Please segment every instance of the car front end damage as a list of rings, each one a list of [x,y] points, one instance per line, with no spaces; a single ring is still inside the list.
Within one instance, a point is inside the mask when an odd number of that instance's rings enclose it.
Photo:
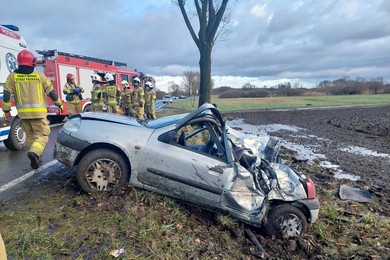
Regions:
[[[265,225],[269,222],[273,225],[280,225],[280,232],[273,232],[274,228],[268,228],[272,234],[276,234],[280,237],[291,237],[300,236],[305,230],[305,223],[311,224],[315,222],[318,217],[320,204],[316,195],[314,182],[302,174],[282,163],[279,154],[280,147],[279,140],[275,138],[267,136],[259,137],[242,133],[231,128],[228,128],[228,135],[234,147],[235,153],[240,164],[237,168],[237,173],[233,182],[230,186],[230,190],[225,191],[223,203],[225,207],[233,207],[241,212],[240,218],[244,221],[256,226]],[[280,213],[287,216],[277,223],[268,219]],[[296,227],[291,230],[287,230],[292,226]]]

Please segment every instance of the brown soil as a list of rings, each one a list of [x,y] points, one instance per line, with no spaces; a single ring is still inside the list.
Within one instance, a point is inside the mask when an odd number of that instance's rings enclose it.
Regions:
[[[256,125],[277,124],[281,124],[299,127],[304,129],[304,133],[298,133],[283,130],[271,133],[270,134],[298,144],[311,146],[316,145],[316,153],[324,154],[328,160],[340,166],[343,171],[347,173],[360,176],[361,178],[360,182],[365,185],[382,189],[389,195],[390,179],[390,158],[382,156],[361,155],[340,151],[339,147],[359,147],[382,154],[390,155],[390,106],[382,107],[354,108],[340,108],[270,111],[261,111],[228,113],[224,116],[228,118],[244,118],[246,123]]]

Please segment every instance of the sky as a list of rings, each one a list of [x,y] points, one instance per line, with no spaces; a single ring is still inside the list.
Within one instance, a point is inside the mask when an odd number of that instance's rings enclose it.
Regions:
[[[305,87],[311,87],[323,80],[334,80],[344,77],[354,78],[361,77],[367,80],[382,77],[386,82],[390,82],[390,0],[230,0],[228,7],[231,19],[230,32],[215,42],[212,55],[212,77],[214,81],[214,87],[227,86],[238,88],[247,83],[260,87],[270,87],[285,82],[298,83]],[[154,77],[156,82],[157,89],[167,91],[170,80],[180,85],[185,71],[199,71],[199,52],[185,24],[178,6],[174,5],[171,0],[112,0],[108,1],[74,0],[61,1],[57,0],[0,0],[0,24],[14,24],[20,28],[19,32],[26,40],[30,50],[56,49],[65,52],[128,63],[128,69],[136,69]],[[190,16],[196,32],[198,27],[197,17],[191,11]],[[188,0],[188,5],[193,5],[193,1]]]

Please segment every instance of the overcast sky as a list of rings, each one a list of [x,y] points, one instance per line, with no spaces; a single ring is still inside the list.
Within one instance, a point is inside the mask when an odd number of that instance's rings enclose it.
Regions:
[[[230,0],[229,6],[232,16],[231,33],[215,44],[212,57],[212,74],[216,87],[223,86],[240,87],[248,81],[258,87],[269,86],[285,81],[299,82],[306,86],[314,85],[322,80],[334,80],[344,76],[354,79],[359,76],[368,80],[380,77],[390,83],[390,0]],[[31,50],[55,49],[65,52],[124,62],[128,64],[130,69],[136,69],[157,78],[157,88],[167,91],[167,82],[173,80],[180,85],[184,71],[198,71],[199,53],[186,27],[179,9],[169,0],[112,0],[108,1],[74,0],[61,1],[55,0],[0,0],[0,24],[16,24]],[[193,21],[197,24],[197,17],[193,17]],[[187,0],[188,4],[192,4],[193,0]]]

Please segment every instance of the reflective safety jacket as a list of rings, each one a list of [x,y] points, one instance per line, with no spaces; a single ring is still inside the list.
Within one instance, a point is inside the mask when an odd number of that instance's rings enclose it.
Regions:
[[[145,102],[144,95],[144,90],[142,86],[140,86],[134,90],[133,93],[133,104],[131,105],[136,106],[143,107]]]
[[[23,74],[12,72],[9,75],[6,81],[4,90],[7,91],[14,96],[16,107],[18,112],[18,116],[22,119],[28,119],[45,118],[47,115],[47,108],[46,95],[53,91],[53,86],[46,76],[36,71],[30,74]],[[8,112],[11,108],[11,100],[3,100],[3,110]],[[57,100],[53,100],[56,106],[58,106],[62,104],[61,100],[56,96]]]
[[[145,94],[145,104],[148,106],[153,105],[155,103],[156,99],[156,94],[154,90],[153,89],[149,91],[146,91]]]
[[[127,89],[122,90],[121,95],[121,106],[125,108],[130,108],[132,102],[131,98],[132,100],[132,92],[129,88],[125,88]]]
[[[105,87],[106,97],[106,101],[108,105],[117,105],[117,104],[120,100],[121,93],[117,86],[118,85],[108,85]]]
[[[74,104],[78,104],[81,102],[82,98],[82,97],[81,93],[84,93],[84,89],[81,87],[75,84],[67,82],[64,87],[63,89],[63,93],[66,94],[66,100],[70,103]],[[77,88],[79,89],[79,93],[76,93],[75,90]]]
[[[104,90],[102,85],[98,83],[95,83],[93,87],[93,89],[91,93],[92,95],[92,101],[93,105],[100,106],[104,105],[103,104],[103,92]]]

